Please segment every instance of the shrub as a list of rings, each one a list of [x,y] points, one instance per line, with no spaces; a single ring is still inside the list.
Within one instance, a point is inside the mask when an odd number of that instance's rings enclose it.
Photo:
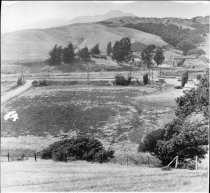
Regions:
[[[141,142],[138,148],[138,151],[141,152],[149,152],[153,155],[154,154],[155,156],[156,148],[155,150],[157,143],[157,141],[162,139],[164,134],[164,130],[162,129],[157,129],[159,130],[155,130],[147,134],[147,135],[143,140],[143,142]]]
[[[200,75],[202,74],[198,74],[197,76],[197,80],[200,80],[202,76]]]
[[[47,80],[42,80],[38,81],[40,86],[47,86],[48,84]]]
[[[183,88],[184,87],[188,80],[189,72],[187,71],[185,71],[182,76],[181,84]]]
[[[117,85],[121,85],[126,86],[130,84],[131,83],[131,79],[132,79],[130,75],[129,75],[127,79],[122,75],[119,74],[115,76],[115,84]]]
[[[32,86],[36,87],[39,86],[48,86],[49,84],[50,83],[46,80],[37,80],[39,81],[36,80],[32,82]]]
[[[47,148],[41,151],[40,155],[42,159],[52,159],[56,161],[67,161],[67,158],[73,158],[77,160],[95,161],[98,162],[105,162],[114,157],[114,151],[112,150],[105,150],[101,142],[96,139],[83,136],[80,136],[76,138],[67,139],[56,142],[51,145]]]
[[[143,77],[144,86],[145,85],[149,83],[149,75],[147,74],[146,73]]]
[[[20,77],[19,79],[18,77],[17,84],[18,85],[23,85],[25,82],[24,78]]]

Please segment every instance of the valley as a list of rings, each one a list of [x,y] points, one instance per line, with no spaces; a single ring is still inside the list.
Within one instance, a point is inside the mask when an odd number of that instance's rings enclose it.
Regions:
[[[1,182],[3,191],[164,191],[208,191],[208,142],[206,128],[210,126],[207,117],[208,113],[209,81],[209,16],[181,17],[162,17],[145,17],[117,10],[112,10],[104,14],[97,12],[93,15],[85,16],[85,12],[77,17],[51,19],[33,23],[23,30],[13,31],[1,34],[1,162],[2,178]],[[176,158],[176,162],[170,165],[170,161]],[[33,28],[36,23],[41,27]]]

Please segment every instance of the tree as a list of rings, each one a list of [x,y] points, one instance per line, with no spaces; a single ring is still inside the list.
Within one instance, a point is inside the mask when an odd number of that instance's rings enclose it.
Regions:
[[[182,162],[187,158],[194,159],[196,155],[199,158],[203,158],[207,152],[208,139],[208,135],[209,119],[208,121],[209,113],[208,109],[209,103],[208,99],[209,93],[209,77],[208,72],[200,79],[199,86],[195,89],[193,89],[185,93],[185,95],[178,98],[177,101],[176,118],[171,122],[165,125],[164,130],[156,130],[149,133],[140,144],[138,150],[142,152],[149,152],[156,157],[160,159],[163,165],[167,165],[175,156],[179,155],[179,161]]]
[[[107,55],[109,56],[111,54],[112,50],[112,43],[110,41],[107,45]]]
[[[114,151],[110,149],[106,151],[102,144],[99,140],[92,138],[84,136],[77,136],[76,138],[66,139],[59,141],[56,142],[52,144],[48,147],[40,152],[40,155],[42,159],[52,159],[58,161],[67,161],[68,156],[69,157],[73,157],[78,160],[95,161],[99,162],[104,161],[109,161],[109,159],[114,157]]]
[[[130,59],[131,53],[131,42],[129,38],[127,36],[126,38],[122,38],[120,41],[116,41],[113,47],[112,51],[112,55],[113,59],[119,62],[126,61],[128,61]]]
[[[182,87],[184,87],[188,80],[189,72],[187,71],[185,71],[182,76],[182,80],[181,81]]]
[[[154,49],[156,48],[155,45],[150,45],[148,46],[142,51],[141,56],[143,61],[147,66],[148,69],[149,67],[149,76],[150,74],[150,69],[152,68],[153,64],[152,60],[154,56]]]
[[[61,64],[62,60],[62,48],[60,45],[58,48],[57,43],[49,53],[50,58],[48,60],[49,65],[57,65]]]
[[[74,51],[73,44],[71,43],[69,43],[68,46],[63,49],[63,62],[66,63],[71,63],[74,59]]]
[[[204,114],[207,118],[208,116],[209,97],[209,76],[207,73],[200,78],[200,82],[198,87],[196,89],[192,89],[189,91],[185,93],[185,95],[178,98],[176,100],[178,107],[175,112],[176,116],[183,117],[185,117],[189,115],[193,112],[199,112],[204,111]]]
[[[91,50],[91,54],[100,54],[99,44],[96,44]]]
[[[141,152],[149,152],[153,155],[156,155],[156,147],[158,140],[164,139],[163,138],[165,131],[162,129],[158,129],[153,131],[152,131],[146,135],[146,136],[143,140],[143,142],[141,142],[138,148],[138,151]]]
[[[89,51],[87,47],[84,48],[79,51],[79,56],[82,60],[86,61],[90,60],[90,58]]]
[[[160,48],[157,48],[154,55],[154,59],[157,65],[161,65],[163,62],[165,58],[163,49],[159,47]],[[161,72],[160,70],[160,74],[161,76]]]
[[[189,51],[190,50],[197,48],[196,47],[194,44],[188,41],[180,41],[178,45],[178,49],[179,47],[183,52],[184,55],[186,55]]]

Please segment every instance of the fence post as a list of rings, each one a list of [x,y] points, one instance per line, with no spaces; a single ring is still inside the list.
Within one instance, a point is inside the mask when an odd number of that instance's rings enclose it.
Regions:
[[[7,156],[8,158],[8,163],[9,161],[10,156],[9,152]]]
[[[175,168],[177,168],[178,162],[178,155],[176,158]]]
[[[148,165],[150,168],[149,156],[147,156],[148,160]]]
[[[37,158],[36,153],[34,153],[35,163]]]
[[[196,170],[198,170],[198,156],[196,154]]]

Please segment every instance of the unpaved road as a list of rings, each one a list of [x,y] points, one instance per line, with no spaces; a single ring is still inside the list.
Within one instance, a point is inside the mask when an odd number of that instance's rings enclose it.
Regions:
[[[17,88],[6,93],[5,95],[1,96],[1,104],[5,104],[4,103],[12,98],[16,97],[16,96],[30,88],[32,84],[33,80],[27,80],[25,84],[19,87],[17,87]]]

